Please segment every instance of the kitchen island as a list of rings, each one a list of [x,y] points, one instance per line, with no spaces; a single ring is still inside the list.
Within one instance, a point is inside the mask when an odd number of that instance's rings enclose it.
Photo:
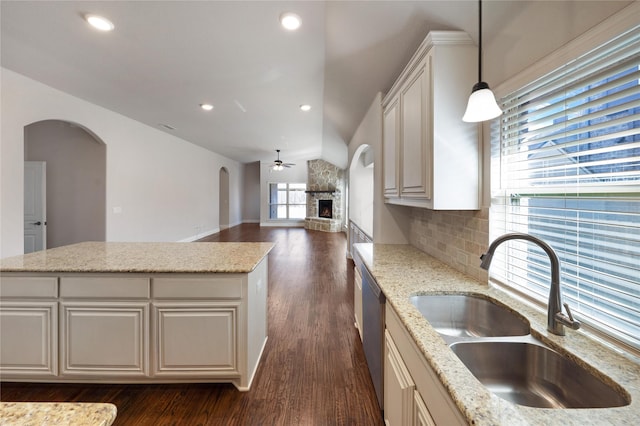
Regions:
[[[267,322],[268,254],[273,247],[273,243],[131,243],[87,242],[0,260],[0,378],[4,381],[42,382],[137,383],[230,382],[243,391],[249,389],[267,339]]]

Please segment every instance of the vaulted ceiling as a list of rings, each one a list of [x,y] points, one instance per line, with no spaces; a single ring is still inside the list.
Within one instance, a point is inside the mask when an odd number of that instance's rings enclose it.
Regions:
[[[1,1],[1,66],[241,162],[274,160],[277,148],[285,161],[324,158],[342,166],[346,163],[346,146],[377,92],[388,89],[429,30],[464,30],[477,39],[477,3],[472,1],[108,1]],[[510,19],[521,15],[533,2],[517,1],[491,2],[485,7],[484,38],[492,41]],[[102,33],[89,27],[83,18],[88,12],[103,15],[115,23],[115,31]],[[295,32],[285,31],[278,22],[282,12],[294,12],[302,18],[302,26]],[[198,106],[210,102],[215,108],[207,113]],[[301,104],[312,105],[309,113],[299,110]],[[616,2],[615,11],[630,2]]]

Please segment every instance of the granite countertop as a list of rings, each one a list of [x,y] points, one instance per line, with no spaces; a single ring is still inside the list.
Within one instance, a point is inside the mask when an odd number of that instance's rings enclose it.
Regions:
[[[120,272],[169,273],[173,272],[194,273],[250,273],[268,254],[275,244],[266,242],[246,243],[204,242],[190,243],[168,242],[170,243],[85,242],[3,259],[0,260],[0,272]]]
[[[117,410],[115,405],[107,403],[51,403],[29,402],[0,402],[0,425],[23,426],[93,426],[110,426],[116,418]]]
[[[566,336],[556,336],[546,331],[546,312],[542,312],[509,296],[504,292],[465,275],[413,247],[407,245],[355,244],[356,248],[364,263],[378,283],[389,303],[396,312],[419,348],[466,419],[473,425],[508,425],[551,424],[574,425],[636,424],[640,418],[640,358],[619,353],[591,339],[581,331],[567,330]],[[631,402],[628,406],[613,408],[581,409],[545,409],[520,406],[499,398],[486,389],[462,363],[428,322],[410,302],[409,297],[416,294],[441,294],[446,292],[459,293],[474,293],[495,299],[523,315],[530,321],[532,336],[557,349],[571,354],[581,365],[589,370],[597,370],[622,387],[631,397]]]

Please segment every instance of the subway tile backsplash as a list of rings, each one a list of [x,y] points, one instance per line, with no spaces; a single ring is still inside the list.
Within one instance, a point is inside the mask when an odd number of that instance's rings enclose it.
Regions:
[[[489,243],[489,234],[488,208],[476,211],[439,211],[417,208],[412,208],[410,228],[410,244],[419,249],[458,270],[474,278],[486,283],[488,279],[487,271],[480,268],[480,256],[486,249]]]

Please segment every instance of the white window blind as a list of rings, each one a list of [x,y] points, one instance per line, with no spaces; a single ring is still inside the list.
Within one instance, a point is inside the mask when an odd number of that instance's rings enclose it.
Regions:
[[[509,232],[525,232],[543,239],[553,247],[561,261],[562,297],[581,321],[635,348],[640,348],[640,26],[575,59],[558,69],[501,99],[504,114],[492,130],[492,186],[491,237]],[[496,252],[491,270],[491,277],[545,304],[548,299],[550,276],[548,257],[536,246],[522,241],[511,241]]]

